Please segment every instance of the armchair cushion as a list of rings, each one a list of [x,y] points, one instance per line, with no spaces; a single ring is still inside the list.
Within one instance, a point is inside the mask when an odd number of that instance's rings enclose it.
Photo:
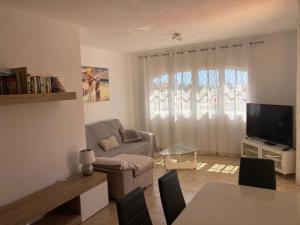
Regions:
[[[97,166],[95,167],[111,170],[123,170],[134,169],[134,167],[128,162],[124,160],[114,158],[106,157],[96,157],[95,161],[93,164]]]
[[[154,136],[154,134],[149,132],[141,131],[137,131],[137,132],[141,137],[143,141],[151,142],[153,140]]]
[[[131,165],[128,167],[133,168],[134,176],[137,176],[154,167],[154,162],[153,158],[146,156],[136,155],[126,154],[122,154],[113,158],[121,161],[125,161],[129,163]]]
[[[120,134],[124,143],[140,141],[142,140],[142,138],[140,134],[140,133],[135,130],[131,129],[120,129]]]
[[[113,158],[103,157],[96,157],[96,161],[93,163],[95,170],[107,173],[108,177],[108,190],[110,198],[117,199],[122,197],[135,188],[139,186],[143,188],[150,186],[153,182],[153,173],[154,161],[151,157],[138,155],[129,155],[123,154]]]
[[[152,169],[154,166],[154,161],[151,157],[145,156],[126,154],[122,154],[112,158],[106,157],[96,157],[96,159],[94,163],[93,164],[99,169],[101,168],[115,171],[128,170],[133,170],[133,176],[137,176],[143,173],[147,170]]]
[[[114,119],[112,120],[102,121],[92,124],[86,125],[86,129],[87,147],[94,150],[96,156],[111,157],[116,156],[120,154],[136,154],[149,156],[148,155],[153,155],[153,151],[156,151],[155,136],[151,133],[136,131],[141,137],[143,141],[132,142],[126,143],[122,142],[122,139],[119,130],[123,128],[119,120]],[[99,139],[100,140],[111,136],[115,136],[120,145],[119,147],[115,148],[110,151],[105,151],[98,143]]]
[[[99,140],[99,142],[98,142],[101,147],[106,151],[108,151],[115,148],[119,147],[119,144],[115,137],[116,136],[110,136],[110,137],[103,139]]]

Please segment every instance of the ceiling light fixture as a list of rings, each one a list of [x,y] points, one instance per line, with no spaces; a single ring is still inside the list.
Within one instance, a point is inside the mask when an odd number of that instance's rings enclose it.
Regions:
[[[172,40],[182,41],[183,37],[182,39],[181,33],[177,32],[176,32],[172,34]]]

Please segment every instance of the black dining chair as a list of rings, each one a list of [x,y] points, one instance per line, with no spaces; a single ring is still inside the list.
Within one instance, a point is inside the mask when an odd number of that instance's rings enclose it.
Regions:
[[[167,224],[167,225],[171,225],[174,221],[176,219],[186,206],[186,204],[183,196],[178,177],[176,170],[172,170],[166,174],[158,179],[159,188],[161,200]]]
[[[256,187],[269,189],[276,190],[276,184],[275,165],[273,160],[264,159],[252,158],[248,158],[242,157],[240,160],[239,185],[244,185]]]
[[[119,200],[117,202],[117,211],[118,215],[119,225],[152,225],[152,223],[146,203],[143,190],[141,187],[138,187]]]

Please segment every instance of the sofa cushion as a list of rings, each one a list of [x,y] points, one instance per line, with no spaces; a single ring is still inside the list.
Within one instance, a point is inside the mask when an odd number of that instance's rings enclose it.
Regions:
[[[119,144],[115,137],[116,136],[111,136],[109,137],[98,141],[99,145],[106,151],[112,150],[113,149],[119,147]]]
[[[153,148],[151,142],[144,140],[146,141],[127,143],[123,143],[120,136],[119,129],[124,129],[120,123],[116,118],[112,120],[104,121],[97,122],[93,124],[86,125],[86,131],[87,147],[93,149],[96,157],[104,156],[107,157],[113,157],[120,154],[132,154],[149,155],[153,153]],[[111,151],[105,151],[99,146],[98,141],[111,136],[114,135],[120,144],[120,147],[116,148]]]
[[[118,141],[118,142],[122,142],[122,140],[119,130],[123,128],[119,120],[117,119],[111,119],[113,120],[102,121],[102,123],[104,123],[107,130],[110,134],[115,136]]]
[[[142,142],[121,143],[120,142],[120,147],[116,149],[116,150],[120,148],[119,154],[127,154],[144,155],[149,155],[149,149],[151,149],[152,145],[148,142],[140,141]]]
[[[147,156],[135,155],[126,154],[122,154],[112,158],[122,161],[127,161],[134,169],[133,168],[134,174],[134,176],[138,176],[148,170],[153,168],[154,166],[154,162],[153,158]]]
[[[93,124],[87,125],[86,126],[86,130],[88,130],[90,134],[92,134],[96,139],[96,143],[100,140],[111,136],[113,135],[107,128],[105,123],[101,122],[98,122]]]
[[[120,129],[120,134],[122,138],[122,141],[125,143],[141,141],[142,139],[141,135],[135,130],[131,129]]]
[[[150,142],[134,142],[132,143],[120,143],[120,145],[119,147],[114,149],[111,151],[105,151],[101,148],[99,146],[94,148],[93,149],[95,153],[96,157],[97,156],[113,157],[121,154],[132,154],[143,155],[147,155],[149,154],[149,150],[147,149],[151,148],[151,144],[148,143]]]

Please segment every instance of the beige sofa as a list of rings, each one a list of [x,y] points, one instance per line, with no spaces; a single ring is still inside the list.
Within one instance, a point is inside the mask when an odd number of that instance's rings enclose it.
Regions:
[[[119,199],[137,187],[145,188],[149,186],[153,183],[153,175],[154,161],[151,157],[138,155],[122,154],[112,158],[104,157],[96,157],[96,161],[93,165],[96,171],[106,172],[108,175],[108,187],[109,197],[113,199]]]
[[[154,163],[152,157],[150,157],[156,149],[155,140],[155,134],[139,131],[143,141],[128,143],[123,143],[118,129],[123,129],[122,125],[118,119],[111,119],[113,120],[108,120],[86,125],[86,132],[87,146],[93,149],[97,159],[94,165],[95,170],[108,173],[108,189],[110,198],[119,199],[138,186],[145,188],[153,183],[153,171]],[[119,143],[119,147],[106,152],[99,146],[98,141],[105,138],[109,137],[114,136]]]
[[[127,143],[123,143],[119,130],[124,128],[118,119],[113,119],[111,120],[102,121],[87,125],[86,126],[86,135],[87,147],[93,149],[96,156],[100,157],[114,157],[121,154],[127,154],[142,155],[151,156],[156,150],[155,135],[151,133],[140,131],[137,132],[142,136],[142,141]],[[99,140],[106,138],[111,136],[115,136],[116,140],[118,141],[120,146],[110,151],[104,151],[98,144]]]

